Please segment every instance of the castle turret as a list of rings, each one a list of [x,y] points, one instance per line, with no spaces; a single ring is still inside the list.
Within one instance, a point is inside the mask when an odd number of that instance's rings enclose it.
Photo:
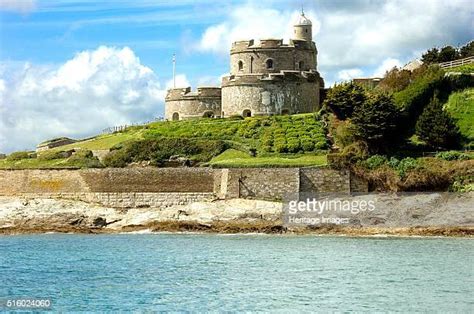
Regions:
[[[300,16],[297,22],[294,26],[294,39],[297,40],[303,40],[309,42],[313,41],[312,40],[312,22],[304,15],[304,11],[302,11]]]

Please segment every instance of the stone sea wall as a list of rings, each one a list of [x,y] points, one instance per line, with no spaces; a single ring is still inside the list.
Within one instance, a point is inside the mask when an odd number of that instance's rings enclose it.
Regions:
[[[145,193],[139,192],[115,192],[111,193],[89,192],[74,192],[72,193],[21,193],[21,197],[25,199],[59,199],[76,201],[80,201],[88,203],[92,203],[107,207],[120,209],[137,208],[163,208],[178,205],[184,205],[199,202],[211,201],[215,199],[214,193],[192,192]]]
[[[347,171],[339,171],[323,168],[251,168],[229,169],[194,168],[144,168],[61,170],[0,170],[0,195],[8,196],[23,195],[35,198],[40,197],[69,199],[95,203],[117,208],[150,206],[155,207],[187,204],[198,201],[240,198],[270,200],[279,200],[289,193],[339,192],[344,193],[367,191],[367,183],[355,178]]]

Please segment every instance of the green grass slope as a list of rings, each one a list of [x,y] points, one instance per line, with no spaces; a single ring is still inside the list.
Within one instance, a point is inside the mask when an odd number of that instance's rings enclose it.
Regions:
[[[462,66],[455,67],[448,69],[444,70],[447,72],[466,73],[464,74],[474,73],[474,63],[469,63],[471,64],[460,65]]]
[[[260,154],[267,153],[294,153],[313,152],[326,149],[328,146],[327,140],[325,135],[326,131],[320,119],[315,114],[299,114],[301,115],[283,116],[259,117],[247,118],[243,120],[223,119],[207,119],[180,121],[176,121],[158,122],[148,125],[143,134],[144,138],[174,137],[189,138],[202,138],[220,140],[225,140],[235,144],[237,148],[243,148],[256,151]]]
[[[474,88],[470,88],[459,92],[452,93],[444,107],[451,116],[455,119],[458,126],[463,137],[467,140],[467,144],[470,144],[470,146],[474,146]]]
[[[317,166],[323,166],[327,165],[327,160],[326,155],[302,154],[304,155],[282,155],[258,157],[253,157],[244,152],[233,149],[229,149],[211,160],[208,165],[218,168],[253,167],[294,167]]]
[[[109,149],[116,145],[132,140],[164,138],[194,138],[220,140],[225,140],[243,150],[255,150],[260,153],[307,153],[326,149],[328,145],[325,135],[326,131],[320,119],[313,114],[299,114],[301,115],[262,117],[253,117],[242,120],[228,119],[206,119],[175,121],[161,121],[142,126],[131,127],[124,131],[111,134],[101,135],[94,138],[55,148],[55,150],[66,150],[76,148],[95,150],[102,150]]]
[[[159,140],[165,138],[174,138],[196,140],[210,140],[223,141],[233,149],[219,157],[211,160],[208,165],[219,167],[220,166],[246,167],[255,166],[303,166],[322,165],[326,163],[324,150],[328,148],[328,143],[325,135],[326,131],[320,118],[314,114],[301,114],[288,116],[254,117],[243,119],[207,119],[155,122],[147,125],[131,127],[121,132],[101,135],[71,144],[55,148],[48,151],[66,151],[72,149],[95,150],[108,150],[128,142],[143,140]],[[25,168],[65,168],[70,167],[65,159],[44,160],[33,158],[22,160],[0,160],[0,168],[18,169]]]

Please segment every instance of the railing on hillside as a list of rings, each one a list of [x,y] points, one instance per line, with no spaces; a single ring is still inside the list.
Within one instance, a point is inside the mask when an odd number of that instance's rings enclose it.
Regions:
[[[121,132],[126,130],[127,128],[135,126],[139,126],[147,124],[158,121],[162,121],[165,119],[162,117],[158,117],[153,120],[145,121],[146,122],[135,123],[122,125],[109,127],[102,130],[102,134],[108,134],[116,132]]]
[[[474,56],[456,60],[441,63],[437,64],[442,68],[451,68],[464,65],[467,64],[474,63]]]

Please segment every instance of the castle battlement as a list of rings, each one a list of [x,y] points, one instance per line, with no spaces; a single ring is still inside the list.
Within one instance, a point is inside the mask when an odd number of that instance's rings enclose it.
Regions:
[[[290,39],[289,44],[284,43],[282,39],[261,39],[258,41],[253,40],[241,41],[237,41],[232,44],[231,50],[231,54],[259,50],[271,49],[294,50],[314,50],[315,46],[313,42],[309,42],[304,40],[294,39]]]
[[[224,76],[222,82],[222,86],[236,85],[241,84],[256,84],[268,82],[291,81],[298,82],[296,81],[305,82],[316,82],[320,80],[320,76],[318,72],[314,71],[283,70],[276,73],[263,74],[243,75],[232,75]]]
[[[221,98],[221,87],[213,87],[203,86],[201,87],[197,87],[196,91],[192,91],[191,87],[182,88],[178,88],[168,89],[166,97],[166,101],[180,100],[187,99],[211,98]]]

